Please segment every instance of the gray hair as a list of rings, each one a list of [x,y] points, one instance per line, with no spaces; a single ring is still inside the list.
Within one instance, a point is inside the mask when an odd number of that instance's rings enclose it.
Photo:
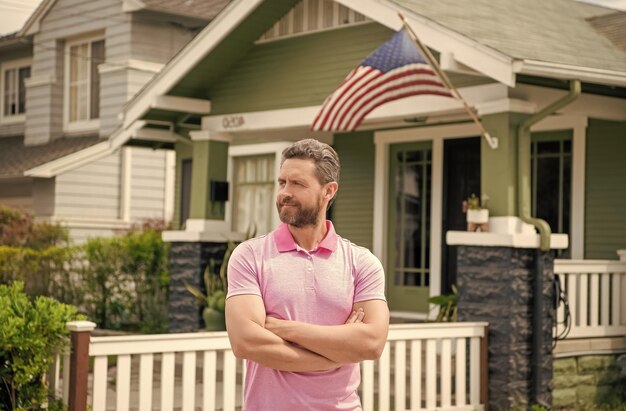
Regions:
[[[339,182],[340,167],[340,163],[338,155],[332,147],[315,139],[305,139],[296,142],[282,151],[281,166],[288,159],[295,159],[312,160],[315,165],[315,173],[319,181],[322,185],[332,181]]]

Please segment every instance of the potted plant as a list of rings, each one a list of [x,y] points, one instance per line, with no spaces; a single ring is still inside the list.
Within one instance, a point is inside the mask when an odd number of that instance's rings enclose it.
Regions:
[[[215,259],[211,258],[206,266],[203,276],[206,293],[196,287],[186,283],[185,286],[190,293],[195,297],[197,302],[204,309],[202,314],[206,331],[222,331],[226,330],[225,319],[225,303],[227,292],[228,283],[227,272],[228,263],[231,255],[237,245],[234,241],[228,239],[227,244],[227,248],[224,255],[218,272],[215,271],[216,263]],[[255,237],[256,227],[254,225],[246,232],[245,240]]]
[[[468,231],[487,231],[489,218],[489,211],[486,207],[488,200],[487,196],[483,196],[481,207],[481,200],[473,193],[467,200],[463,201],[463,210],[467,215]]]
[[[227,291],[227,267],[230,256],[236,245],[232,240],[228,240],[227,247],[219,270],[216,274],[216,260],[211,257],[203,274],[204,282],[206,293],[196,287],[186,283],[185,286],[190,293],[196,298],[196,302],[204,308],[202,314],[205,325],[205,329],[209,331],[223,331],[226,329],[225,322],[225,302]]]
[[[445,295],[441,295],[430,297],[428,300],[429,303],[439,306],[439,311],[437,316],[435,320],[437,322],[457,322],[457,314],[458,292],[456,286],[452,285],[452,294]]]

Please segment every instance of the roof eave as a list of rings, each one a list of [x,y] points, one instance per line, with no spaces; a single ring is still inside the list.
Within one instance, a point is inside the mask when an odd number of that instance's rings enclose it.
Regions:
[[[514,65],[514,70],[515,74],[520,74],[561,79],[577,79],[584,82],[613,86],[626,87],[626,72],[568,65],[532,60],[518,60]]]
[[[106,157],[114,152],[107,141],[104,141],[83,149],[29,169],[24,172],[24,176],[29,177],[34,177],[49,178],[57,176],[61,173],[69,171],[88,163]]]
[[[22,37],[32,35],[38,33],[40,28],[40,23],[41,19],[45,16],[57,0],[44,0],[35,10],[31,15],[23,26],[19,31],[17,36]]]

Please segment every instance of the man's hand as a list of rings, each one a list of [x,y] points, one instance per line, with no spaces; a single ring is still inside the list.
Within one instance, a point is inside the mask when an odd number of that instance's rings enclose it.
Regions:
[[[379,300],[372,300],[356,303],[351,314],[343,325],[327,326],[310,324],[296,321],[282,320],[270,317],[265,317],[265,329],[270,331],[284,340],[294,343],[309,350],[338,363],[354,363],[369,359],[377,359],[380,355],[385,344],[387,336],[389,319],[389,312],[385,301]]]
[[[277,370],[301,372],[330,370],[339,367],[341,364],[303,348],[297,347],[264,328],[265,320],[265,308],[261,297],[254,295],[241,295],[228,298],[226,302],[226,319],[228,334],[235,357],[251,360],[263,365]],[[352,321],[357,321],[360,316],[356,316]]]

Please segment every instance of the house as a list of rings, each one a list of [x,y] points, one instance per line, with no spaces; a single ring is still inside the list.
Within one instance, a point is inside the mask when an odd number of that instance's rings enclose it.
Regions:
[[[176,150],[175,231],[165,233],[164,238],[175,243],[216,243],[255,224],[259,234],[270,230],[278,223],[273,203],[281,149],[294,140],[311,136],[334,145],[342,160],[340,190],[331,214],[339,234],[374,251],[386,267],[389,302],[393,315],[418,319],[428,315],[427,297],[448,291],[456,278],[454,248],[445,243],[448,231],[465,230],[466,222],[460,204],[473,193],[488,197],[493,235],[502,234],[514,245],[530,227],[520,223],[518,198],[528,188],[530,214],[547,220],[554,234],[552,244],[563,258],[617,258],[616,251],[626,247],[626,184],[626,169],[621,165],[626,151],[626,52],[623,41],[624,13],[571,0],[538,1],[473,1],[471,7],[460,1],[340,0],[234,0],[152,79],[126,106],[121,125],[110,138],[111,148],[172,144]],[[359,62],[402,27],[399,11],[434,54],[459,91],[476,110],[488,132],[497,138],[497,148],[470,119],[458,100],[438,96],[409,97],[376,108],[356,132],[310,132],[310,125],[324,100]],[[522,122],[570,94],[572,99],[532,126],[530,141],[519,146]],[[176,99],[182,103],[173,108],[155,106],[156,101]],[[518,171],[518,158],[528,155],[527,171]],[[230,183],[227,197],[217,188]],[[200,128],[189,125],[190,117],[199,121]],[[210,103],[210,112],[201,112]]]
[[[29,210],[40,220],[60,222],[68,226],[72,239],[82,242],[87,236],[106,235],[147,218],[172,219],[174,155],[169,143],[149,147],[126,147],[115,150],[105,141],[120,124],[119,114],[125,103],[147,83],[152,77],[218,13],[227,1],[141,0],[44,0],[19,32],[0,38],[1,101],[0,106],[0,203]]]

